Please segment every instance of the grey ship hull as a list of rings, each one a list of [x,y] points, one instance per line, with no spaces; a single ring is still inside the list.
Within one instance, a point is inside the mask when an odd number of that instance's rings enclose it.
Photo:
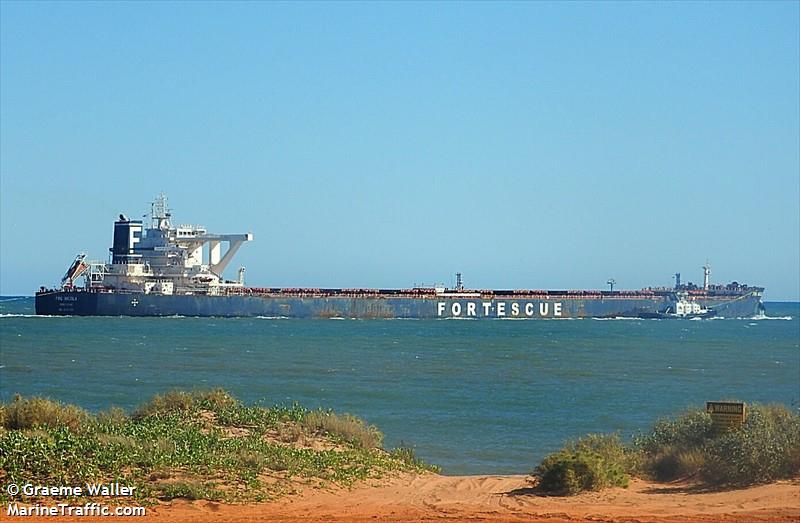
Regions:
[[[595,297],[562,297],[542,299],[508,297],[474,298],[435,296],[413,297],[402,296],[360,297],[335,296],[327,297],[309,297],[273,295],[234,295],[220,296],[198,295],[170,295],[112,292],[92,292],[81,290],[42,291],[36,295],[36,313],[43,315],[114,316],[280,317],[295,318],[402,318],[425,319],[463,318],[532,319],[637,317],[643,314],[664,311],[675,299],[668,293],[656,296],[638,297],[611,294]],[[697,300],[703,307],[714,309],[718,318],[752,317],[764,312],[759,293],[744,293],[737,296],[705,297]]]

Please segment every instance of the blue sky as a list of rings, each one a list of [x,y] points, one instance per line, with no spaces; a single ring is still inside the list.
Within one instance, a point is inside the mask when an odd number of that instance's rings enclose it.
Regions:
[[[248,284],[261,286],[398,287],[452,280],[452,272],[463,271],[468,286],[482,288],[603,288],[610,276],[623,288],[670,284],[672,272],[682,271],[684,280],[702,280],[701,264],[710,259],[713,282],[737,281],[765,285],[769,300],[800,300],[800,4],[796,2],[738,3],[199,3],[1,3],[0,8],[0,294],[32,294],[40,285],[56,283],[77,251],[105,259],[116,214],[142,215],[159,190],[168,194],[177,222],[200,223],[217,233],[254,232],[255,241],[244,246],[227,273],[246,265]]]

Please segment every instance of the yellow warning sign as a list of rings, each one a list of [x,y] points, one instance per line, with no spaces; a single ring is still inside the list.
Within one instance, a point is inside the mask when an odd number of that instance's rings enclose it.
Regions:
[[[746,405],[742,402],[706,402],[706,409],[712,419],[712,423],[715,430],[722,431],[727,431],[736,429],[741,427],[746,418]]]

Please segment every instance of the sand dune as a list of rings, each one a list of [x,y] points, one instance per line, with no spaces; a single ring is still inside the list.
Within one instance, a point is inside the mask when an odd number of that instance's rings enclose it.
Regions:
[[[737,490],[708,492],[683,484],[666,485],[634,480],[628,489],[613,489],[571,497],[543,497],[533,493],[525,476],[471,476],[453,477],[427,474],[422,476],[403,475],[387,480],[363,483],[351,489],[308,489],[271,503],[243,505],[231,505],[202,501],[176,501],[149,508],[146,518],[124,518],[131,521],[152,520],[197,523],[206,521],[243,523],[260,521],[357,522],[393,521],[402,522],[456,521],[502,522],[638,522],[795,522],[800,521],[800,479]],[[48,518],[47,520],[69,521],[69,518]],[[90,517],[74,521],[93,521]],[[27,516],[26,521],[38,520]]]

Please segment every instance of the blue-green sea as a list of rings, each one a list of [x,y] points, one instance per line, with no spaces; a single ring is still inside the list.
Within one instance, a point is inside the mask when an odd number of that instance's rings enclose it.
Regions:
[[[753,402],[779,402],[797,409],[800,404],[800,303],[767,303],[767,318],[687,321],[677,320],[529,320],[525,321],[403,320],[295,320],[280,319],[33,317],[33,298],[0,298],[0,399],[8,402],[15,393],[46,396],[97,411],[114,405],[130,409],[153,395],[170,389],[223,387],[248,403],[259,401],[266,405],[299,403],[310,408],[324,407],[361,416],[385,432],[385,446],[413,445],[419,457],[442,466],[445,474],[526,473],[565,440],[591,432],[619,432],[626,438],[647,427],[656,419],[711,400],[738,399]]]

